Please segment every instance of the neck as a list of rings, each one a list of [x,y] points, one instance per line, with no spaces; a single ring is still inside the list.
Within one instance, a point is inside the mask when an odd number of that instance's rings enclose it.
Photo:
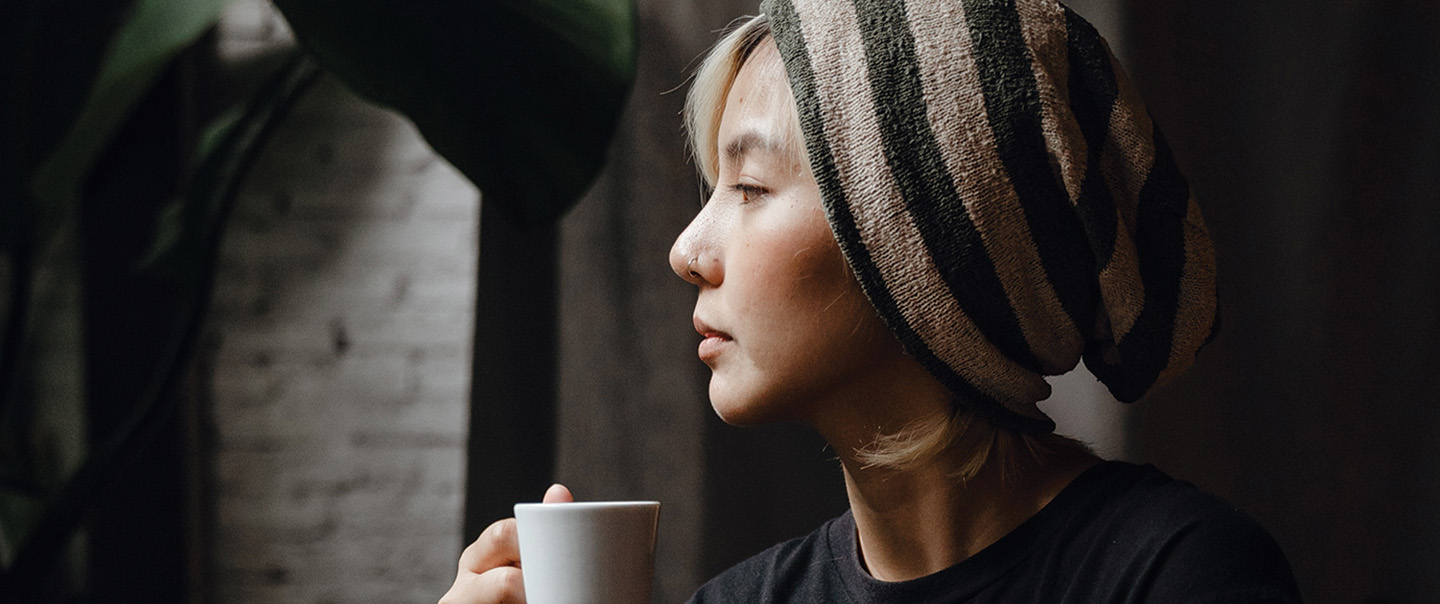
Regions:
[[[898,470],[869,466],[857,457],[857,451],[872,444],[878,434],[894,434],[922,419],[947,416],[952,412],[953,396],[917,363],[897,353],[897,364],[865,374],[876,378],[837,385],[833,395],[818,403],[800,420],[818,431],[840,458],[844,467],[848,499],[856,522],[861,559],[872,576],[880,580],[898,581],[927,576],[967,559],[1005,536],[1046,505],[1079,474],[1100,460],[1079,447],[1039,459],[1026,454],[1016,454],[1007,477],[995,455],[978,473],[964,482],[954,477],[967,460],[962,457],[968,434],[956,445],[914,467]]]
[[[1088,454],[1076,452],[1043,459],[1016,459],[1012,476],[1003,475],[1001,464],[992,459],[972,478],[964,482],[952,476],[959,464],[954,455],[941,454],[921,466],[900,471],[863,466],[851,453],[841,453],[850,505],[857,526],[860,554],[867,570],[878,580],[899,581],[926,576],[965,560],[1002,538],[1046,505],[1079,474],[1100,460]],[[854,451],[837,447],[837,451]]]

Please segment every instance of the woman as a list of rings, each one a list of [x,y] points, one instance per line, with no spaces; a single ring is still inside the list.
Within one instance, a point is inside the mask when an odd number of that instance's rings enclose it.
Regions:
[[[726,35],[702,64],[688,100],[687,119],[697,162],[714,193],[671,250],[672,269],[700,290],[694,315],[701,359],[713,370],[709,393],[716,412],[730,424],[800,421],[821,433],[842,461],[851,510],[806,537],[776,546],[711,580],[694,595],[693,602],[1299,602],[1288,564],[1268,534],[1233,508],[1150,467],[1101,461],[1080,444],[1053,434],[1053,424],[1035,405],[1050,395],[1043,376],[1067,372],[1081,360],[1120,400],[1132,401],[1184,369],[1215,330],[1214,256],[1198,211],[1162,139],[1093,28],[1054,0],[955,0],[911,1],[764,0],[762,13]],[[512,523],[492,525],[466,552],[448,602],[522,601]],[[546,500],[570,498],[557,487]]]

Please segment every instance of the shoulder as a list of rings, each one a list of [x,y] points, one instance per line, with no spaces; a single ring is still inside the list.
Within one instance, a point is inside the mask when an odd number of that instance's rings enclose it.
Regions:
[[[1110,462],[1107,475],[1098,480],[1109,482],[1096,491],[1105,502],[1092,516],[1091,520],[1105,529],[1112,537],[1149,547],[1173,547],[1180,544],[1257,545],[1274,546],[1274,541],[1258,523],[1237,507],[1187,482],[1172,478],[1152,466]]]
[[[1106,555],[1089,558],[1097,577],[1106,577],[1139,593],[1142,601],[1167,602],[1299,602],[1299,597],[1288,562],[1277,543],[1262,526],[1238,508],[1186,482],[1176,480],[1150,466],[1108,463],[1094,488],[1098,500],[1105,502],[1084,512],[1075,526],[1086,536],[1081,540]]]
[[[844,530],[847,522],[853,532],[853,521],[848,513],[829,521],[810,534],[778,544],[728,569],[701,586],[688,602],[695,604],[743,603],[748,604],[793,601],[806,594],[817,595],[826,591],[828,568],[834,557],[830,540],[833,531]],[[823,598],[812,601],[827,601]]]

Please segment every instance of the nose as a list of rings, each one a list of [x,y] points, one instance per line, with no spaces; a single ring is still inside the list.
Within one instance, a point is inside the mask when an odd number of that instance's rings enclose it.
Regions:
[[[720,259],[713,219],[707,210],[714,204],[707,204],[678,237],[672,246],[669,255],[669,262],[673,272],[682,279],[696,286],[711,285],[718,285],[723,275],[723,268]]]

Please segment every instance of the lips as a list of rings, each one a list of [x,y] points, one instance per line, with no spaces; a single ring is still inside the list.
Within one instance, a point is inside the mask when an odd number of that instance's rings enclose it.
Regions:
[[[714,329],[697,317],[694,317],[694,325],[696,330],[703,338],[698,347],[698,355],[701,360],[708,363],[722,352],[734,339],[725,332]]]

